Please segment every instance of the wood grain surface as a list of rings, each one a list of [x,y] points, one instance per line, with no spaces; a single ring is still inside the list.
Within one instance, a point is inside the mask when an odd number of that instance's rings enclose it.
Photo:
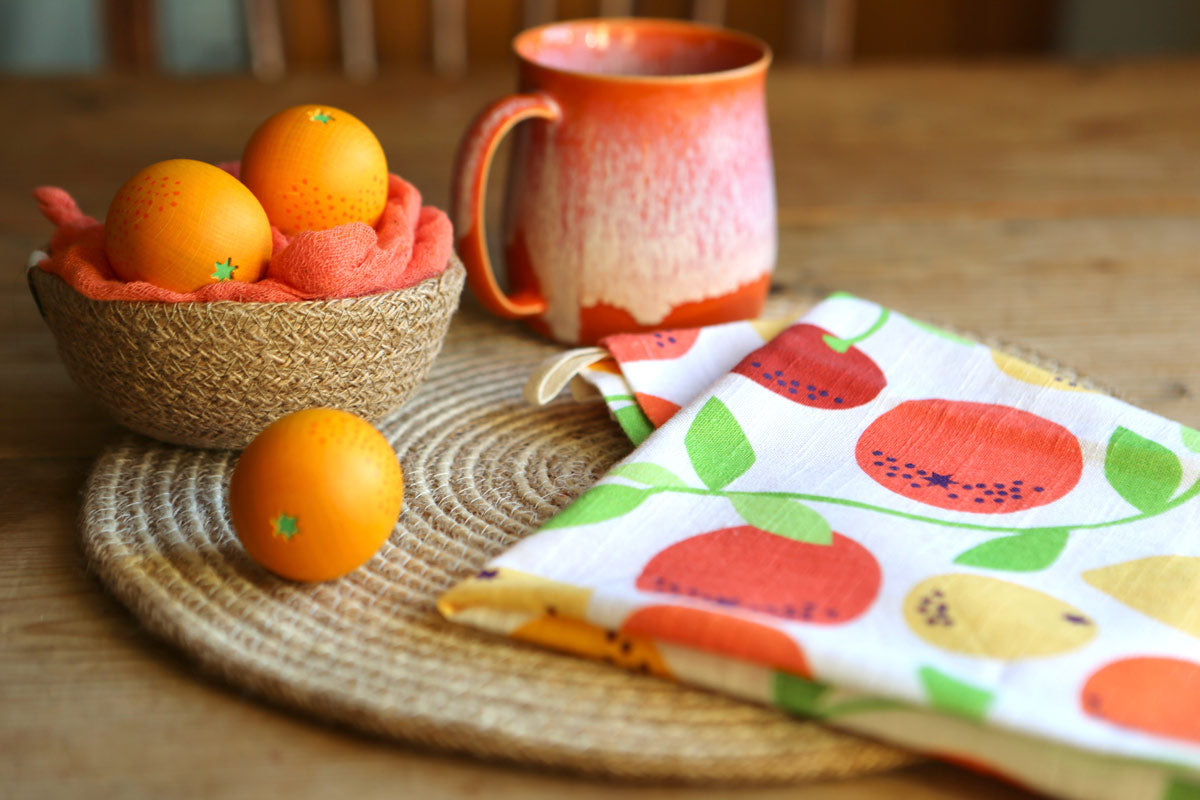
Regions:
[[[0,797],[466,797],[793,798],[836,800],[1025,797],[1024,792],[950,766],[930,764],[876,776],[814,786],[757,788],[631,787],[466,760],[378,741],[271,709],[201,677],[182,658],[150,638],[83,568],[74,528],[80,487],[90,462],[118,429],[68,381],[25,286],[25,260],[50,234],[29,193],[39,183],[65,186],[91,214],[101,217],[118,186],[141,166],[167,157],[231,160],[260,119],[291,103],[323,101],[351,109],[377,132],[395,170],[423,189],[428,202],[445,207],[452,156],[459,135],[478,108],[513,85],[510,71],[451,85],[423,75],[396,74],[367,85],[303,76],[272,86],[235,78],[176,82],[119,78],[0,82],[0,104],[6,111],[0,161],[0,399]],[[1047,64],[887,67],[828,72],[775,69],[769,87],[781,223],[779,287],[801,290],[848,290],[918,316],[1023,344],[1073,366],[1151,410],[1200,428],[1200,314],[1196,314],[1200,237],[1200,61],[1078,66]]]

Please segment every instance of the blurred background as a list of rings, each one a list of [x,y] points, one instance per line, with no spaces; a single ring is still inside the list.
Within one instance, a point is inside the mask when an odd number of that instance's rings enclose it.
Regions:
[[[507,58],[509,38],[521,28],[550,20],[602,14],[690,18],[725,24],[766,38],[781,59],[821,63],[1050,57],[1081,59],[1175,54],[1200,51],[1200,3],[1187,0],[797,0],[5,0],[0,3],[0,72],[7,74],[61,74],[126,71],[189,75],[252,71],[267,79],[294,71],[338,69],[360,79],[388,69],[427,65],[450,76],[481,69]]]

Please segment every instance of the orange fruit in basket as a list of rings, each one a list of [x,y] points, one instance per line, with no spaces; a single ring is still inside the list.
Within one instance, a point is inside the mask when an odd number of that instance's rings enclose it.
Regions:
[[[214,165],[189,159],[173,159],[152,164],[135,174],[117,193],[109,207],[105,223],[105,250],[115,274],[124,281],[145,281],[176,292],[190,293],[208,284],[228,280],[252,282],[258,280],[272,254],[272,235],[266,213],[254,195],[236,178]]]
[[[294,412],[269,425],[243,451],[231,479],[229,504],[235,531],[250,556],[265,568],[282,577],[298,581],[324,581],[345,575],[368,561],[388,538],[400,513],[403,496],[403,475],[394,450],[385,437],[364,419],[344,411],[322,408]]]
[[[320,230],[355,221],[375,225],[382,214],[387,200],[388,169],[384,152],[378,140],[368,127],[348,112],[328,106],[302,105],[279,112],[268,119],[253,133],[242,155],[241,179],[261,201],[272,224],[288,235],[304,230]]]

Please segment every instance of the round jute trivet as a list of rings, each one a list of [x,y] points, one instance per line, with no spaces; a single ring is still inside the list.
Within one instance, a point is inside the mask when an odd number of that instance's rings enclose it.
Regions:
[[[389,541],[367,566],[336,582],[306,586],[275,579],[247,558],[230,526],[225,494],[237,453],[181,448],[132,435],[103,452],[88,481],[80,526],[89,565],[142,623],[218,676],[269,701],[383,736],[473,755],[630,780],[762,783],[848,776],[911,763],[916,756],[748,703],[489,635],[443,620],[434,608],[437,595],[519,540],[596,480],[632,447],[601,405],[560,400],[538,409],[521,400],[522,384],[541,361],[561,349],[468,310],[456,320],[425,386],[380,427],[401,456],[406,478],[405,509]]]

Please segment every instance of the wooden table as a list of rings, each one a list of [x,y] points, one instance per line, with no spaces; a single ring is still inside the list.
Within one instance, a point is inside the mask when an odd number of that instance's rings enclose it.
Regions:
[[[500,68],[487,77],[451,84],[416,75],[395,75],[365,86],[309,76],[272,86],[235,78],[186,82],[76,79],[0,82],[0,106],[5,112],[0,179],[0,365],[0,796],[354,797],[571,797],[690,798],[1017,798],[1022,792],[948,766],[930,764],[840,783],[731,791],[689,787],[622,787],[425,752],[330,728],[272,709],[203,678],[179,655],[147,636],[83,568],[74,527],[80,487],[92,459],[117,430],[68,380],[25,287],[24,260],[50,233],[29,195],[38,183],[64,186],[94,215],[102,216],[115,189],[140,166],[166,158],[235,159],[246,136],[266,114],[293,103],[319,101],[351,108],[377,131],[395,170],[425,190],[428,201],[445,207],[452,150],[474,111],[512,85],[512,73]],[[1129,401],[1200,427],[1200,312],[1200,93],[1200,61],[1087,66],[1048,65],[877,67],[835,73],[776,68],[769,87],[780,206],[781,241],[778,284],[800,290],[846,289],[916,315],[1032,346],[1119,390]]]

